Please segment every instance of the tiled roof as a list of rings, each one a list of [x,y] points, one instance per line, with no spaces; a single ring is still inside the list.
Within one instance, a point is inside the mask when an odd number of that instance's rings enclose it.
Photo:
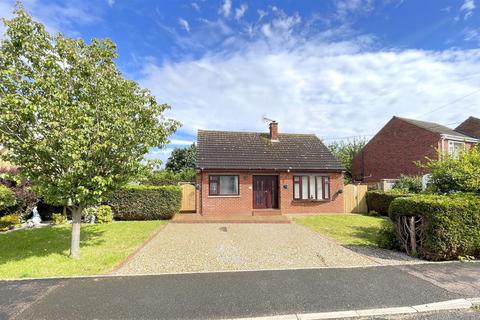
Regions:
[[[198,130],[198,146],[197,167],[203,169],[241,169],[312,170],[344,170],[344,168],[321,141],[314,134],[279,134],[279,141],[270,141],[268,133],[217,131]]]
[[[463,138],[470,138],[470,137],[454,130],[443,125],[431,122],[422,121],[418,120],[404,118],[400,117],[395,117],[416,126],[427,130],[438,134],[444,134],[458,137]]]
[[[468,119],[463,122],[456,128],[455,127],[455,131],[462,133],[477,139],[480,139],[480,119],[470,116]]]

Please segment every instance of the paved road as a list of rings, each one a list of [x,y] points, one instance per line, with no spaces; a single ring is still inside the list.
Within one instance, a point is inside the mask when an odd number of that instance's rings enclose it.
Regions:
[[[450,292],[397,267],[392,266],[345,269],[314,269],[248,272],[234,272],[120,277],[106,277],[40,281],[0,282],[0,317],[7,318],[17,315],[17,319],[117,319],[124,318],[161,319],[213,319],[331,311],[415,305],[465,297],[457,292]],[[480,264],[469,264],[468,267],[480,271]],[[464,264],[458,264],[457,269],[462,269]],[[9,297],[7,302],[2,297]]]

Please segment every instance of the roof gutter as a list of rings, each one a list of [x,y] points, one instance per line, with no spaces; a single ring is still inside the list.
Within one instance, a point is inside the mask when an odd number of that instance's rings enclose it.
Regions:
[[[477,139],[469,137],[465,137],[457,136],[446,134],[441,134],[441,137],[444,139],[459,141],[464,142],[479,143],[480,141],[480,139]]]

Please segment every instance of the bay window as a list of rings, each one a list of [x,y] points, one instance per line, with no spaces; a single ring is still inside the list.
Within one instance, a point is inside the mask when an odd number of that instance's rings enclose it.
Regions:
[[[239,177],[236,175],[209,175],[209,195],[217,196],[228,195],[239,195]]]
[[[295,175],[293,178],[293,191],[295,200],[315,200],[319,201],[326,200],[330,199],[330,180],[328,176],[316,175]]]

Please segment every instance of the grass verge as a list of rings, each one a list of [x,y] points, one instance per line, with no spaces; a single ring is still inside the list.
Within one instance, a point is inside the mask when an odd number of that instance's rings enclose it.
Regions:
[[[359,214],[347,214],[341,215],[337,214],[335,215],[323,215],[304,217],[294,218],[294,221],[299,224],[303,225],[319,233],[332,238],[342,244],[349,245],[372,246],[378,246],[376,241],[378,232],[385,224],[390,224],[389,220],[383,218],[363,215]]]
[[[76,260],[69,258],[70,238],[71,226],[67,225],[26,230],[22,230],[0,235],[0,279],[24,278],[29,277],[45,277],[79,275],[91,275],[108,273],[121,261],[123,260],[153,233],[166,223],[165,221],[126,221],[107,224],[89,225],[81,225],[81,260]]]

